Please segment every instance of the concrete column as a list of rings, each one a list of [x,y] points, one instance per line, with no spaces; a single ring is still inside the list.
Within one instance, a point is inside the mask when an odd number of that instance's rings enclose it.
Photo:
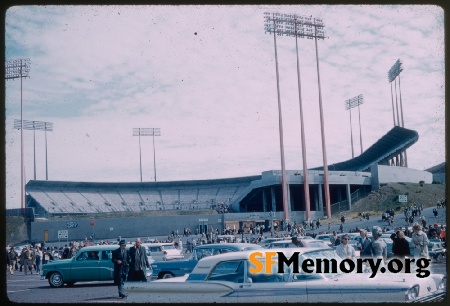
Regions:
[[[371,165],[371,176],[372,186],[372,190],[378,190],[380,187],[379,180],[378,169],[378,165],[375,163]]]
[[[315,209],[316,211],[320,211],[323,212],[323,206],[319,205],[319,199],[318,192],[318,188],[314,188],[314,203]]]
[[[266,188],[263,188],[263,192],[262,190],[263,196],[263,212],[267,212],[267,207],[266,192]]]
[[[346,187],[347,187],[346,189],[347,197],[349,205],[349,209],[351,209],[352,203],[350,188],[350,184],[347,184]]]
[[[323,207],[324,207],[323,203],[322,188],[322,184],[318,184],[318,197],[319,205],[321,209],[321,211],[323,211]]]
[[[275,196],[274,187],[271,187],[271,211],[275,212],[276,210],[276,200]]]
[[[291,202],[291,193],[290,186],[291,185],[287,184],[287,188],[288,200],[289,205],[288,206],[288,211],[290,212],[294,210],[294,206],[293,206],[294,204],[292,200]]]

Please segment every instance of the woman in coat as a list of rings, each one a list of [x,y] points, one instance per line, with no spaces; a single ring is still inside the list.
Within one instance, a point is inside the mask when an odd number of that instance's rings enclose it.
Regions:
[[[423,258],[427,258],[429,257],[428,250],[428,245],[429,241],[427,235],[421,230],[421,226],[417,223],[413,223],[413,233],[411,239],[410,245],[414,250],[414,254],[413,254],[415,259]]]

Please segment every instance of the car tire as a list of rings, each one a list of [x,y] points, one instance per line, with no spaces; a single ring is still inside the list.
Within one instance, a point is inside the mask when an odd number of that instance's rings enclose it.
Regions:
[[[55,273],[51,274],[48,281],[51,287],[58,288],[63,286],[64,284],[63,278],[61,274],[58,272],[53,272]]]
[[[161,279],[173,278],[174,276],[173,274],[169,272],[170,273],[165,273],[160,276],[160,280]]]

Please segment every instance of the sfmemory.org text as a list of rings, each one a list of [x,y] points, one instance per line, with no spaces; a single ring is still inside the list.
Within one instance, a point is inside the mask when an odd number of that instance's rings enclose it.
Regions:
[[[382,266],[382,258],[375,259],[371,258],[344,259],[339,262],[335,258],[327,259],[306,259],[299,266],[299,258],[300,252],[294,252],[290,258],[287,258],[283,252],[264,252],[264,257],[262,252],[254,252],[250,254],[249,259],[254,266],[250,268],[250,273],[273,273],[272,266],[278,262],[276,273],[284,273],[285,264],[288,267],[292,265],[293,273],[299,273],[299,268],[306,273],[337,273],[338,270],[344,273],[352,273],[356,268],[356,273],[364,273],[364,264],[369,265],[371,272],[370,278],[373,278],[379,272],[384,273],[388,271],[392,273],[397,273],[402,272],[407,273],[411,273],[411,266],[414,262],[416,276],[420,278],[428,277],[431,273],[427,269],[430,263],[430,259],[422,258],[416,260],[413,258],[405,258],[403,261],[396,258],[392,259],[387,263],[386,267]],[[273,258],[278,256],[278,261]]]

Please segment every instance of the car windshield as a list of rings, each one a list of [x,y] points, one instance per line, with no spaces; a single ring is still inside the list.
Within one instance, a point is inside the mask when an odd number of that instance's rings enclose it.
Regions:
[[[163,249],[167,250],[170,249],[174,249],[176,248],[172,245],[164,245],[163,248]]]
[[[321,250],[319,251],[311,252],[304,254],[299,257],[299,273],[293,273],[293,281],[300,281],[305,279],[320,278],[325,277],[330,278],[334,278],[344,274],[340,271],[339,266],[342,260],[333,250]],[[307,259],[312,259],[314,262],[314,266],[309,269],[314,271],[313,273],[309,273],[302,271],[302,263]],[[320,263],[320,271],[318,268]]]

